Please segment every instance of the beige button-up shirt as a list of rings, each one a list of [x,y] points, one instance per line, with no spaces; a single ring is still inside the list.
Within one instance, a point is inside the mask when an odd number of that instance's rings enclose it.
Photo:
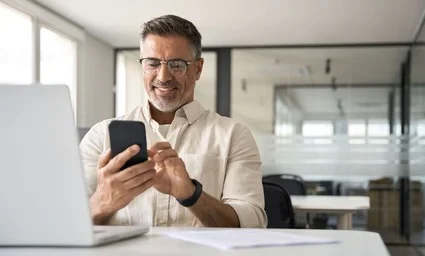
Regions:
[[[143,107],[136,108],[129,114],[116,118],[120,120],[136,120],[145,123],[148,148],[157,142],[162,141],[168,141],[183,160],[190,177],[196,179],[202,183],[204,192],[226,204],[230,205],[237,213],[241,227],[266,227],[267,217],[264,208],[264,198],[262,184],[262,175],[260,171],[261,162],[257,146],[250,131],[239,123],[203,108],[196,100],[176,111],[175,117],[169,128],[168,134],[164,138],[159,131],[159,124],[151,118],[148,104]],[[111,219],[109,225],[128,225],[137,224],[153,226],[173,226],[198,227],[202,226],[201,222],[193,215],[189,209],[180,205],[174,198],[150,188],[136,198],[127,206],[116,213]],[[110,147],[108,125],[112,119],[108,119],[94,125],[81,142],[80,147],[90,196],[95,192],[97,185],[96,167],[99,157]]]

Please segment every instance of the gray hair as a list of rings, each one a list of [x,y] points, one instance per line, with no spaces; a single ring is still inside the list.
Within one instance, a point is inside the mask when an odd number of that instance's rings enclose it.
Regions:
[[[194,57],[198,59],[201,57],[202,48],[201,43],[202,36],[192,22],[175,15],[165,15],[160,17],[155,18],[145,23],[142,27],[141,37],[143,41],[150,34],[158,35],[163,36],[175,35],[184,37],[188,39],[193,49]]]

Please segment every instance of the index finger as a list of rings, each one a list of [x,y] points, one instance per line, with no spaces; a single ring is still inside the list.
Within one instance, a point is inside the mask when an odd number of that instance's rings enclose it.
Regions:
[[[114,157],[106,166],[106,170],[105,171],[110,173],[114,173],[118,172],[125,163],[138,153],[140,151],[140,147],[137,145],[132,145],[125,150]]]
[[[149,150],[147,150],[148,154],[148,158],[153,158],[155,154],[154,153],[153,151]]]
[[[163,150],[170,149],[171,147],[170,143],[168,142],[158,142],[156,143],[152,146],[150,150],[153,154],[154,156],[158,151]]]
[[[98,161],[98,169],[102,168],[106,166],[110,160],[111,154],[111,150],[109,149],[102,155],[101,155]]]

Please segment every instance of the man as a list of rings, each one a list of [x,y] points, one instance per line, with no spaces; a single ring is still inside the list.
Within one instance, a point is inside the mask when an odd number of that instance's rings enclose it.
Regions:
[[[177,16],[167,15],[152,20],[144,24],[141,36],[141,67],[144,73],[144,84],[148,99],[147,103],[128,114],[116,119],[141,121],[145,124],[149,153],[149,160],[121,171],[120,167],[141,149],[134,145],[111,160],[109,148],[108,120],[98,123],[87,133],[80,146],[88,184],[93,222],[97,224],[125,225],[138,224],[158,226],[252,227],[265,227],[267,218],[264,209],[264,201],[260,167],[261,163],[257,147],[251,134],[247,128],[229,119],[207,110],[194,100],[194,87],[201,74],[204,61],[201,57],[201,35],[192,23]]]

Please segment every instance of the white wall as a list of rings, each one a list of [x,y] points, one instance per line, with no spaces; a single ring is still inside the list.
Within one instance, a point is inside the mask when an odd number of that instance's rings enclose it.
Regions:
[[[241,81],[234,79],[232,83],[231,102],[231,118],[245,125],[254,133],[266,133],[270,134],[273,132],[274,90],[274,86],[270,84],[262,84],[246,82],[246,91],[242,89]]]
[[[195,88],[195,100],[199,101],[204,108],[214,111],[216,111],[216,87],[217,73],[216,69],[217,61],[217,57],[215,52],[205,52],[201,54],[204,59],[204,64],[202,73],[200,78],[197,82]]]
[[[130,112],[135,108],[141,105],[146,101],[147,97],[143,82],[143,75],[142,70],[138,61],[139,51],[123,51],[118,53],[118,60],[117,67],[118,71],[117,75],[119,78],[117,82],[117,110],[116,115],[118,116],[123,115]]]
[[[143,85],[143,78],[141,68],[138,59],[139,51],[122,51],[118,53],[117,60],[117,81],[116,88],[117,90],[116,115],[120,116],[130,112],[136,107],[141,105],[147,98],[146,92]]]
[[[419,83],[423,84],[425,81],[425,71],[424,73],[425,67],[425,47],[423,46],[415,46],[412,51],[411,68],[411,79],[412,83]]]
[[[113,117],[114,111],[114,97],[113,93],[114,77],[114,52],[113,48],[90,35],[86,34],[86,40],[81,46],[81,59],[82,64],[79,70],[81,79],[78,87],[77,124],[80,127],[90,127],[101,120]]]
[[[133,51],[129,52],[125,52],[123,55],[125,59],[125,83],[126,81],[125,88],[125,113],[132,111],[135,107],[140,106],[147,98],[146,92],[143,83],[143,76],[142,71],[140,65],[137,60],[139,55],[138,51]]]

